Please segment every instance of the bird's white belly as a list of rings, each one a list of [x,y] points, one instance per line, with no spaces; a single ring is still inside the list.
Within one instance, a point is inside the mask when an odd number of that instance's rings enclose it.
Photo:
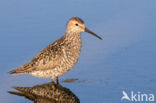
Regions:
[[[33,76],[34,76],[42,78],[57,77],[61,76],[62,75],[72,69],[72,67],[76,64],[77,60],[77,59],[73,57],[69,59],[63,58],[62,58],[59,64],[60,65],[58,65],[54,67],[51,66],[50,63],[47,64],[43,66],[40,66],[40,68],[46,68],[44,69],[39,70],[35,71],[29,73]]]
[[[54,72],[53,72],[50,70],[47,70],[43,71],[34,71],[30,73],[33,77],[34,76],[42,78],[47,78],[52,77],[52,76]]]

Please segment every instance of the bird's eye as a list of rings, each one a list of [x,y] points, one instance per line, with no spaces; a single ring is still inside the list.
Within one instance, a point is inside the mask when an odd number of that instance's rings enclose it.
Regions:
[[[75,25],[78,26],[77,22]]]

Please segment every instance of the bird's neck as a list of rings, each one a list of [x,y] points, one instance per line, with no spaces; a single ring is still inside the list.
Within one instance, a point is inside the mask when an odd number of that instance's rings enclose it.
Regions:
[[[67,33],[66,31],[65,38],[65,42],[71,49],[75,49],[79,51],[81,50],[82,41],[81,40],[81,33],[73,32],[69,32]]]
[[[72,32],[66,32],[65,37],[68,41],[75,43],[80,43],[81,41],[81,32],[76,32],[70,31]]]

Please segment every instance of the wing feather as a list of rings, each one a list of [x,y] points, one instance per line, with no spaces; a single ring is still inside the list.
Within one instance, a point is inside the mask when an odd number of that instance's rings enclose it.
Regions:
[[[29,62],[18,68],[9,72],[9,73],[13,75],[22,74],[34,71],[37,69],[37,70],[42,69],[48,69],[46,68],[48,64],[49,65],[48,63],[50,63],[50,67],[55,67],[57,63],[54,63],[58,61],[62,54],[62,47],[64,46],[64,42],[63,44],[62,39],[64,39],[63,37],[61,38],[48,46],[44,49]]]

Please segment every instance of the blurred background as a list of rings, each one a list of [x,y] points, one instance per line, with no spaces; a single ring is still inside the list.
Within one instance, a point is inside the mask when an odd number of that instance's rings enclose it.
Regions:
[[[7,91],[12,90],[11,86],[32,86],[45,83],[50,82],[50,79],[42,79],[26,75],[12,76],[8,74],[9,71],[18,67],[24,64],[30,60],[45,47],[59,38],[65,33],[65,27],[69,18],[77,16],[83,19],[87,27],[102,37],[102,41],[86,33],[82,33],[82,51],[78,62],[74,68],[59,79],[61,80],[73,78],[78,78],[79,81],[72,83],[67,83],[61,82],[61,85],[68,88],[80,99],[81,103],[112,103],[121,101],[122,93],[123,90],[129,93],[132,91],[144,93],[152,93],[156,95],[156,74],[156,9],[156,0],[66,0],[62,1],[54,0],[1,0],[0,3],[0,83],[0,103],[10,103],[14,102],[19,103],[32,103],[29,100],[8,94]]]

